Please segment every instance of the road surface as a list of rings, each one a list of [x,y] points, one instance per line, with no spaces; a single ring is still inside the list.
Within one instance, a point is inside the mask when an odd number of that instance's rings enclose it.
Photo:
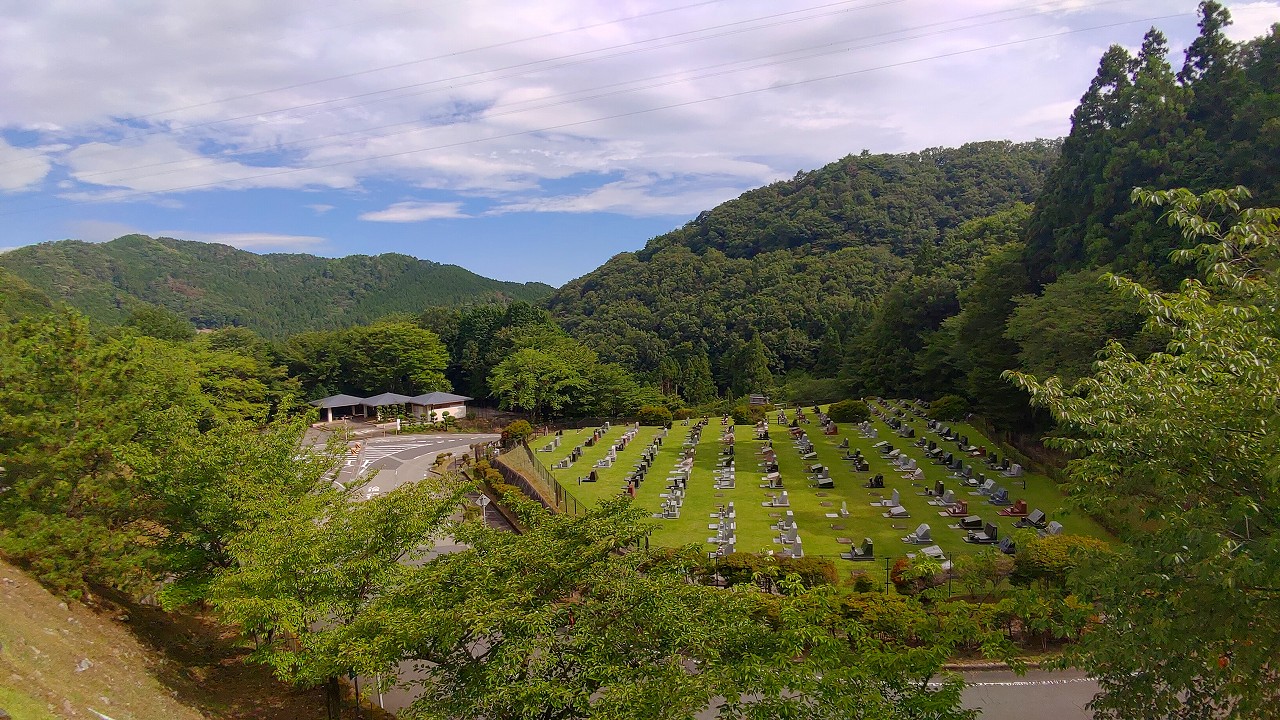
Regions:
[[[405,483],[420,480],[429,473],[437,454],[448,451],[456,455],[468,452],[471,445],[500,439],[497,434],[452,434],[404,435],[375,438],[359,441],[359,450],[348,456],[337,478],[344,485],[375,472],[366,489],[368,494],[373,495],[387,492]]]
[[[1027,720],[1031,718],[1052,718],[1056,720],[1091,720],[1093,715],[1084,707],[1099,690],[1097,683],[1082,673],[1074,671],[1031,671],[1020,677],[1009,670],[965,672],[963,676],[968,685],[963,696],[963,706],[982,710],[980,717],[984,720]]]

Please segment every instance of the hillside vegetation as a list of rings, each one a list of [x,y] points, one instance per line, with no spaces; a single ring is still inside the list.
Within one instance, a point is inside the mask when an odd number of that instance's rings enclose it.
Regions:
[[[553,289],[541,283],[510,283],[485,278],[457,266],[440,264],[399,254],[361,255],[332,259],[303,254],[256,254],[223,245],[131,235],[100,244],[69,240],[22,247],[0,256],[0,266],[54,299],[65,301],[102,325],[123,324],[133,309],[146,304],[164,307],[204,328],[245,326],[268,336],[281,336],[302,331],[344,327],[400,312],[418,312],[425,306],[514,299],[538,302]]]
[[[21,278],[0,267],[0,324],[22,316],[42,314],[52,309],[52,303],[48,297]]]
[[[839,361],[839,335],[866,323],[885,291],[923,262],[964,263],[987,247],[967,224],[1033,200],[1059,150],[1057,141],[1028,143],[986,142],[906,154],[850,156],[819,169],[748,193],[700,215],[685,226],[650,241],[641,252],[620,254],[597,270],[560,288],[548,305],[566,329],[593,345],[604,357],[682,385],[683,367],[707,355],[721,389],[742,390],[743,354],[757,335],[764,342],[773,371],[803,369],[832,374]],[[834,353],[834,367],[815,367],[823,350]]]

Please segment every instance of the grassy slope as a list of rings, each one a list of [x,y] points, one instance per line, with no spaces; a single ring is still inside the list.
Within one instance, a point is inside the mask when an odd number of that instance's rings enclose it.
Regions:
[[[970,501],[970,512],[996,523],[1002,536],[1011,530],[1015,519],[1002,517],[981,497],[967,494],[943,467],[924,461],[923,452],[876,420],[880,438],[907,452],[925,470],[926,480],[914,486],[872,447],[878,440],[862,438],[853,426],[843,425],[838,436],[823,436],[816,422],[803,426],[816,446],[818,461],[830,468],[837,487],[822,492],[808,487],[802,461],[786,428],[771,424],[770,432],[807,555],[836,556],[849,548],[835,541],[841,537],[860,542],[865,536],[874,539],[877,556],[896,557],[916,549],[900,539],[922,522],[930,525],[935,542],[949,553],[974,553],[982,547],[963,542],[965,533],[946,527],[956,521],[938,516],[939,508],[928,504],[929,498],[916,494],[940,479],[961,498]],[[738,512],[738,551],[778,550],[772,539],[775,509],[760,507],[768,492],[758,487],[760,479],[755,451],[763,444],[754,440],[754,429],[743,426],[736,427],[737,488],[719,491],[712,489],[713,472],[721,446],[720,420],[712,420],[698,445],[695,466],[680,520],[659,520],[652,540],[659,545],[701,544],[715,532],[706,528],[717,505],[733,500]],[[583,457],[571,468],[552,472],[581,501],[590,503],[619,493],[624,479],[659,429],[644,427],[611,468],[599,469],[600,482],[577,485],[577,477],[585,476],[626,429],[617,426],[594,448],[584,448]],[[1064,498],[1050,479],[1029,473],[1025,492],[1020,481],[987,473],[1009,490],[1012,499],[1026,498],[1030,509],[1041,508],[1065,526],[1066,532],[1111,539],[1091,518],[1064,512]],[[677,463],[688,428],[677,423],[670,433],[636,499],[639,506],[654,511],[659,507],[667,473]],[[886,520],[871,502],[891,495],[895,488],[912,517],[904,520]],[[860,448],[871,465],[871,473],[853,473],[837,447],[842,438],[849,438],[851,450]],[[556,452],[537,454],[548,467],[589,436],[590,430],[568,431]],[[873,491],[861,487],[868,476],[877,473],[885,474],[886,489]],[[953,426],[978,446],[987,443],[978,430],[962,424]],[[925,421],[908,417],[918,436],[926,435],[945,446],[937,436],[927,433]],[[838,511],[842,501],[847,502],[850,518],[830,520],[825,514]],[[970,461],[976,471],[986,471],[979,461]],[[547,441],[534,442],[535,449],[545,446]]]
[[[118,720],[165,718],[175,720],[198,720],[204,716],[170,697],[169,691],[146,671],[151,654],[123,628],[77,604],[64,604],[10,565],[0,562],[0,605],[12,611],[0,613],[0,705],[18,720],[52,717],[93,718],[90,707]],[[93,664],[82,672],[76,669],[86,657]]]

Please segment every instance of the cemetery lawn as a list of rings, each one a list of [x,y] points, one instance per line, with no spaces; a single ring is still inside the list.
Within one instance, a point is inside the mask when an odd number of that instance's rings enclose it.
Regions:
[[[922,493],[938,480],[969,503],[969,513],[996,524],[1001,538],[1011,533],[1016,519],[998,515],[998,508],[949,477],[951,471],[926,459],[923,450],[913,445],[922,436],[951,452],[956,446],[927,431],[926,421],[909,415],[902,419],[916,431],[916,439],[903,439],[877,418],[871,420],[880,437],[864,439],[855,425],[839,425],[839,435],[825,436],[811,412],[809,424],[801,425],[814,445],[819,458],[805,462],[797,451],[787,427],[776,424],[776,412],[770,413],[770,435],[806,555],[834,558],[839,569],[883,570],[883,559],[900,557],[919,548],[901,540],[923,522],[930,525],[933,541],[949,555],[974,553],[987,546],[964,543],[965,532],[947,527],[958,520],[942,516]],[[765,444],[755,439],[755,427],[739,424],[735,429],[736,488],[716,490],[712,479],[723,449],[721,420],[713,417],[702,433],[679,519],[658,519],[650,542],[659,546],[695,545],[708,552],[716,548],[706,540],[714,535],[712,512],[733,500],[737,514],[737,551],[766,552],[782,550],[773,527],[786,509],[761,506],[775,490],[759,489],[762,477],[757,452]],[[578,501],[589,505],[620,494],[644,450],[662,430],[656,427],[643,427],[610,468],[593,468],[630,426],[616,425],[593,447],[584,447],[582,458],[570,468],[551,471]],[[1064,498],[1050,478],[1027,472],[1025,491],[1020,478],[1006,478],[974,458],[965,458],[973,467],[1009,490],[1011,500],[1026,499],[1029,510],[1043,509],[1051,520],[1062,522],[1065,533],[1086,535],[1110,542],[1112,538],[1090,517],[1063,511]],[[660,509],[669,473],[680,459],[693,421],[689,427],[677,422],[668,433],[634,502],[652,514]],[[883,439],[909,455],[925,473],[924,481],[909,481],[873,445]],[[560,448],[537,455],[549,467],[591,436],[591,429],[566,430]],[[842,561],[838,555],[864,539],[869,537],[875,544],[875,562]],[[836,486],[822,491],[810,486],[805,467],[812,463],[828,466]],[[881,516],[888,509],[870,504],[890,497],[896,488],[911,518],[888,519]],[[837,444],[847,437],[850,451],[860,450],[871,466],[868,473],[854,473]],[[976,446],[992,446],[977,429],[959,422],[951,426]],[[877,473],[885,475],[885,489],[868,490],[862,484]],[[826,517],[839,512],[842,502],[847,504],[848,518]],[[577,483],[594,469],[600,481]],[[547,445],[551,438],[534,441],[535,451]]]

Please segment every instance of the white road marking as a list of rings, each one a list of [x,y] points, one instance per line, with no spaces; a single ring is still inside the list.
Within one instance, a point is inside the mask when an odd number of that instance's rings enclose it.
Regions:
[[[995,681],[966,682],[966,687],[1017,687],[1063,685],[1090,682],[1094,679],[1087,677],[1076,678],[1041,680]],[[941,683],[929,683],[929,687],[941,687]]]

